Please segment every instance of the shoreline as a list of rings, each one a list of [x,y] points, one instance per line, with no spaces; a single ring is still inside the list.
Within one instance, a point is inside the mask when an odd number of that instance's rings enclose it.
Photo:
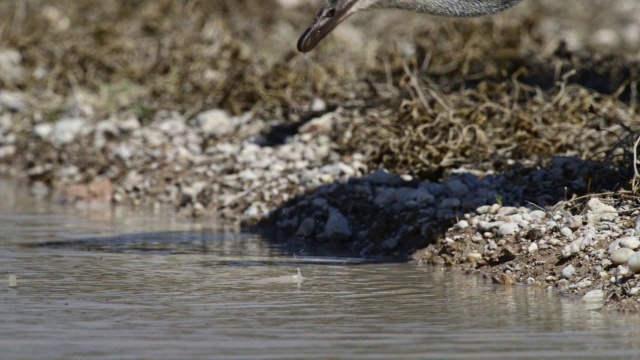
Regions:
[[[42,9],[27,8],[27,19],[10,26],[0,41],[0,174],[27,183],[32,194],[79,207],[169,205],[181,216],[218,219],[257,230],[268,230],[277,241],[291,247],[332,244],[347,248],[356,256],[409,260],[481,273],[498,283],[542,285],[579,298],[593,290],[604,290],[594,301],[616,303],[610,307],[637,312],[640,298],[640,267],[632,259],[640,248],[640,202],[637,189],[632,189],[634,144],[640,132],[637,44],[632,28],[640,7],[635,1],[622,1],[588,27],[581,20],[597,8],[596,2],[574,1],[571,10],[551,1],[525,3],[506,14],[482,19],[434,19],[426,24],[417,16],[374,12],[353,18],[306,58],[289,49],[310,5],[288,8],[273,2],[246,8],[225,4],[223,13],[215,13],[216,0],[206,12],[167,0],[133,5],[121,1],[107,9],[63,0]],[[376,34],[370,41],[362,41],[369,32]]]

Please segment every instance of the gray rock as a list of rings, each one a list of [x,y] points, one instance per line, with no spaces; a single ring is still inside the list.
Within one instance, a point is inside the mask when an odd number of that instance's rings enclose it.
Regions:
[[[626,248],[634,250],[638,249],[639,246],[640,248],[640,242],[637,238],[632,236],[633,237],[624,237],[617,239],[610,244],[608,248],[608,252],[610,255],[614,251],[620,248]]]
[[[460,220],[459,222],[454,225],[454,228],[459,229],[465,229],[469,227],[469,225],[468,221],[464,220]]]
[[[329,217],[325,225],[323,232],[318,236],[327,240],[340,242],[348,240],[352,235],[352,233],[347,220],[345,216],[341,214],[338,210],[331,208]]]
[[[315,229],[316,224],[317,220],[311,217],[307,217],[301,222],[295,234],[297,236],[308,236],[312,234]]]
[[[458,198],[445,198],[440,202],[439,207],[439,208],[444,209],[451,209],[456,208],[460,206],[461,202]]]
[[[639,248],[640,246],[640,241],[637,237],[633,236],[629,236],[627,237],[623,237],[617,240],[619,243],[620,247],[628,248],[631,249],[635,250]]]
[[[149,146],[154,147],[158,147],[164,144],[167,140],[164,134],[160,131],[155,129],[149,128],[142,128],[141,131],[142,136]]]
[[[4,146],[0,146],[0,159],[8,158],[14,156],[17,151],[17,149],[15,145],[8,145]]]
[[[434,196],[428,192],[429,191],[425,188],[418,188],[413,190],[413,191],[410,195],[410,200],[416,201],[418,203],[422,205],[429,205],[434,204],[436,200]]]
[[[21,64],[22,57],[19,51],[15,49],[9,48],[0,50],[0,80],[10,83],[16,84],[22,82],[25,73],[24,69]]]
[[[636,253],[632,250],[627,248],[620,248],[615,250],[611,253],[610,258],[609,258],[614,265],[620,265],[627,264],[628,260]]]
[[[617,268],[617,270],[618,276],[623,277],[627,276],[628,275],[630,271],[628,267],[623,265],[619,265]]]
[[[141,126],[139,120],[135,117],[130,117],[128,118],[117,122],[117,124],[118,128],[122,131],[128,132],[139,129]]]
[[[0,108],[4,108],[12,112],[17,112],[22,111],[26,109],[27,105],[24,99],[24,94],[20,92],[1,90],[0,93]]]
[[[546,212],[545,212],[541,210],[534,210],[527,214],[531,217],[532,221],[538,221],[542,220],[546,218]]]
[[[498,228],[498,235],[503,236],[508,236],[513,235],[517,233],[519,229],[517,223],[508,222],[501,224]]]
[[[423,188],[427,190],[432,195],[437,197],[441,195],[445,190],[445,186],[441,184],[437,183],[421,183],[419,188]]]
[[[85,119],[79,118],[65,118],[56,122],[51,135],[52,137],[51,139],[54,144],[59,145],[67,144],[72,142],[80,133],[85,126],[86,122]]]
[[[186,130],[186,124],[184,119],[180,116],[173,117],[163,120],[156,125],[157,129],[161,131],[167,135],[172,136],[183,134]]]
[[[560,229],[560,233],[565,237],[569,239],[573,239],[573,234],[572,230],[568,227],[564,227]]]
[[[590,287],[592,285],[592,281],[586,279],[581,281],[576,284],[576,287],[581,288],[579,289]]]
[[[561,273],[562,278],[569,279],[575,274],[576,270],[573,265],[570,264],[564,268],[563,269]]]
[[[630,296],[634,296],[640,293],[640,287],[635,287],[631,289],[628,289],[630,290],[626,293]]]
[[[445,182],[445,186],[449,191],[452,197],[459,198],[464,198],[469,192],[469,188],[461,181],[457,179],[456,179]]]
[[[630,271],[634,273],[635,274],[640,273],[640,253],[634,253],[629,259],[627,265]]]
[[[518,210],[516,207],[506,206],[501,208],[497,211],[497,215],[507,216],[511,215],[518,214]]]
[[[529,245],[528,250],[528,251],[531,255],[532,254],[538,251],[538,247],[537,243],[533,242]]]
[[[503,221],[495,221],[491,222],[483,221],[478,222],[478,226],[481,230],[486,231],[490,231],[501,226],[506,223]]]
[[[586,204],[587,218],[588,222],[593,224],[598,223],[602,221],[611,221],[615,220],[618,216],[618,212],[613,206],[607,205],[603,203],[597,198],[593,198]]]
[[[587,302],[599,302],[604,301],[605,297],[605,292],[602,290],[593,290],[588,292],[582,297],[582,301]]]
[[[390,206],[395,199],[395,188],[380,187],[376,189],[376,195],[373,201],[375,205],[381,208]]]
[[[476,209],[476,213],[483,215],[489,213],[491,206],[489,205],[485,205],[481,206]]]
[[[200,128],[200,132],[206,136],[221,137],[232,133],[235,127],[231,118],[225,111],[217,109],[201,112],[196,117],[196,122]]]
[[[384,249],[392,250],[396,248],[397,248],[398,244],[399,244],[399,240],[397,236],[395,236],[391,238],[386,240],[381,243],[381,247]]]
[[[389,173],[381,169],[379,169],[374,172],[364,177],[363,176],[363,180],[368,182],[372,184],[393,186],[403,184],[404,180],[398,176],[394,174]]]
[[[572,256],[580,252],[581,250],[581,239],[578,239],[573,241],[569,244],[564,247],[562,251],[562,256],[565,258]]]
[[[575,230],[579,228],[583,225],[583,220],[582,216],[576,215],[572,216],[570,216],[566,221],[565,226],[572,230]]]
[[[312,119],[307,122],[303,125],[299,127],[298,131],[300,134],[309,133],[317,133],[328,134],[333,132],[334,124],[337,122],[338,114],[334,112],[329,112],[317,117]]]
[[[510,222],[520,223],[518,222],[526,222],[521,214],[513,214],[508,216],[507,217]]]

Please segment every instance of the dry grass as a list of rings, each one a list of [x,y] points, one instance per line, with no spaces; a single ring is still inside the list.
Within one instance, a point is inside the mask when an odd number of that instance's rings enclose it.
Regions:
[[[126,111],[145,121],[161,110],[177,110],[190,116],[208,108],[221,108],[235,114],[248,112],[273,123],[292,123],[305,118],[311,99],[319,98],[351,120],[349,128],[334,137],[346,155],[354,151],[367,154],[370,165],[434,179],[459,166],[501,171],[513,161],[534,163],[556,155],[570,155],[602,160],[631,152],[629,146],[611,154],[607,153],[623,138],[639,130],[638,101],[639,64],[625,57],[586,50],[573,52],[559,44],[549,44],[542,35],[543,15],[537,7],[514,20],[474,19],[432,21],[417,28],[399,25],[363,46],[349,48],[329,38],[308,60],[294,52],[295,36],[308,24],[314,13],[312,5],[296,10],[283,10],[274,0],[165,0],[143,1],[119,0],[101,3],[85,0],[32,0],[0,3],[0,48],[18,49],[27,74],[17,82],[0,77],[0,88],[21,90],[32,96],[34,109],[45,113],[48,120],[54,120],[79,93],[88,93],[97,119]],[[354,20],[356,28],[366,17]]]

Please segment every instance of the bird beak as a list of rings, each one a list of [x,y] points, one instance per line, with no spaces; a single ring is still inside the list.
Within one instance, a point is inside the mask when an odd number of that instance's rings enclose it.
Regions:
[[[298,41],[297,46],[298,51],[303,52],[309,52],[326,36],[336,27],[356,11],[353,11],[353,5],[359,0],[338,0],[336,1],[329,1],[330,4],[320,10],[313,23],[302,35]]]

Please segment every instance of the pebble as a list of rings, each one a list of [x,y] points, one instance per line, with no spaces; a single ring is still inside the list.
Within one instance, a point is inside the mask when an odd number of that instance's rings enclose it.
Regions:
[[[561,274],[563,278],[568,279],[572,278],[576,271],[576,270],[572,264],[569,265],[562,269],[562,273]]]
[[[461,181],[457,179],[455,179],[446,182],[445,186],[450,192],[451,196],[459,199],[465,197],[469,192],[469,190],[467,186]]]
[[[541,221],[545,219],[546,217],[546,212],[545,212],[541,210],[533,210],[528,214],[532,221]]]
[[[464,220],[461,220],[453,226],[456,228],[461,230],[469,227],[469,225],[468,221]]]
[[[300,224],[295,234],[297,236],[305,237],[310,235],[314,232],[316,224],[316,219],[315,219],[311,217],[306,217]]]
[[[471,263],[476,263],[481,260],[482,260],[482,256],[480,253],[476,252],[472,252],[468,254],[467,255],[467,261]]]
[[[385,185],[390,186],[399,185],[405,182],[398,176],[381,169],[379,169],[374,172],[364,177],[363,180],[376,185]]]
[[[627,263],[627,265],[630,271],[635,274],[640,273],[640,253],[634,253],[629,259]]]
[[[442,208],[448,209],[452,208],[456,208],[460,206],[461,203],[459,199],[457,198],[446,198],[442,200],[439,207]]]
[[[638,249],[640,246],[640,241],[637,237],[633,236],[629,236],[627,237],[623,237],[618,239],[613,243],[617,243],[620,247],[624,248],[628,248],[634,250]]]
[[[509,222],[510,223],[504,223],[498,226],[498,235],[502,236],[506,236],[513,235],[517,233],[519,229],[517,223],[513,223]]]
[[[588,201],[586,206],[587,216],[587,220],[591,223],[598,223],[604,221],[611,221],[615,220],[618,216],[617,210],[613,206],[607,205],[603,203],[597,198],[593,198]]]
[[[615,265],[620,265],[627,264],[628,260],[636,253],[632,250],[627,248],[619,248],[612,252],[609,259]]]
[[[617,270],[618,276],[623,277],[627,277],[625,276],[629,275],[629,268],[623,265],[619,265],[617,268]]]
[[[327,239],[333,241],[342,242],[347,240],[352,237],[352,233],[348,221],[344,215],[335,209],[330,209],[330,214],[328,219],[325,225],[324,230],[320,235],[322,238]]]
[[[560,233],[565,237],[569,239],[573,239],[573,231],[568,227],[564,227],[560,229]]]
[[[201,113],[196,116],[196,121],[202,133],[206,136],[220,137],[231,134],[235,127],[229,115],[225,111],[217,109],[213,109]]]
[[[582,297],[582,301],[587,302],[603,302],[605,299],[605,292],[602,290],[593,290],[588,292]]]
[[[57,145],[62,145],[70,143],[76,138],[85,127],[86,120],[82,118],[65,118],[57,121],[54,126],[52,130],[51,137],[52,142]]]

